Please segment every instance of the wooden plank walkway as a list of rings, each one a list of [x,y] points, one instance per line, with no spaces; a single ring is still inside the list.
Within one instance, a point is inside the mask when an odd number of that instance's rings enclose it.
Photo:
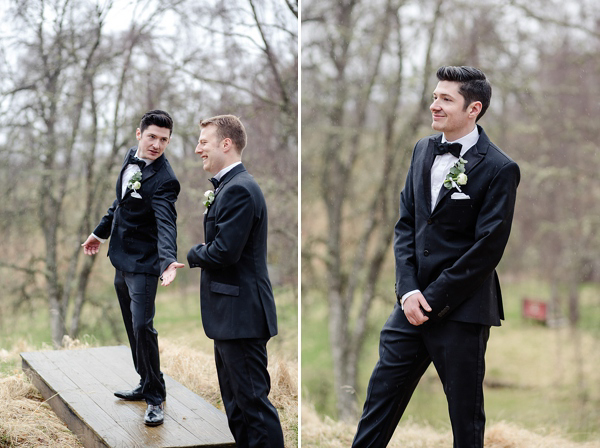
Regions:
[[[78,437],[85,447],[121,447],[125,448],[148,447],[216,447],[235,446],[225,415],[200,397],[167,375],[164,375],[167,391],[167,399],[165,403],[165,423],[157,427],[148,427],[142,423],[147,403],[120,400],[113,395],[113,391],[131,388],[139,382],[139,377],[134,368],[129,347],[115,346],[75,350],[55,350],[21,353],[23,370],[31,377],[32,381],[56,413]]]

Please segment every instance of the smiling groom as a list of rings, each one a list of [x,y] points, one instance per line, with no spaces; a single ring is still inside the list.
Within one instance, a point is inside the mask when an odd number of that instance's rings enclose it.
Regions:
[[[116,199],[93,232],[82,245],[86,255],[98,254],[100,244],[110,237],[108,255],[116,271],[114,283],[130,345],[135,368],[140,377],[140,382],[134,389],[115,392],[115,396],[125,400],[146,401],[147,407],[143,422],[149,426],[157,426],[164,422],[163,402],[166,397],[166,389],[160,366],[157,332],[153,326],[156,293],[159,277],[163,286],[167,286],[176,278],[176,269],[184,267],[177,259],[175,203],[181,187],[164,153],[169,142],[173,128],[173,121],[167,112],[160,110],[151,110],[144,115],[135,133],[139,144],[129,149],[125,157],[116,186]]]
[[[238,447],[283,448],[283,434],[277,411],[268,398],[270,383],[266,345],[269,339],[277,334],[277,323],[275,303],[267,268],[267,207],[260,187],[241,162],[242,152],[246,145],[246,131],[241,121],[233,115],[220,115],[202,121],[196,153],[202,157],[204,170],[213,175],[214,196],[207,198],[204,225],[205,244],[199,244],[191,248],[188,254],[190,268],[198,267],[202,268],[200,292],[202,322],[206,335],[214,341],[214,352],[220,389],[230,428]]]
[[[395,227],[394,250],[396,265],[396,304],[381,332],[378,361],[371,376],[363,411],[352,447],[383,447],[387,445],[421,377],[432,361],[442,382],[447,400],[454,440],[454,448],[483,448],[485,417],[483,401],[483,380],[485,372],[485,352],[491,326],[499,326],[504,316],[499,282],[495,269],[501,258],[509,237],[520,174],[517,164],[490,141],[481,127],[476,124],[488,108],[491,97],[491,86],[484,73],[474,67],[441,67],[437,72],[438,82],[431,107],[433,129],[442,133],[419,140],[415,146],[405,186],[400,196],[400,217]]]

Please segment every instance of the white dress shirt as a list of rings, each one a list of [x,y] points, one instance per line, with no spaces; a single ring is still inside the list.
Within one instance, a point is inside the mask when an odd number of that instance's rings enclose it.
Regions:
[[[436,203],[445,179],[452,167],[459,159],[450,153],[440,155],[436,155],[431,170],[431,212],[435,207]],[[467,151],[475,145],[479,138],[479,133],[476,125],[475,128],[468,134],[454,141],[450,142],[446,139],[445,135],[442,135],[442,143],[446,142],[451,143],[460,143],[462,146],[460,156],[463,157]],[[407,298],[416,293],[422,292],[419,290],[413,290],[404,294],[401,298],[401,303],[402,309]]]
[[[125,195],[127,190],[127,186],[131,178],[139,171],[141,171],[140,167],[136,164],[128,164],[123,173],[122,184],[122,199]],[[154,160],[139,158],[146,163],[146,166],[150,165]],[[135,156],[138,157],[139,149],[136,152]]]
[[[459,159],[450,153],[436,156],[431,169],[431,211],[433,211],[445,179],[452,167]],[[477,143],[479,136],[478,128],[475,126],[474,130],[468,134],[452,142],[447,142],[445,135],[442,136],[442,143],[446,142],[451,143],[458,143],[462,145],[460,156],[463,157],[466,152]]]
[[[127,186],[131,178],[139,171],[141,171],[140,167],[136,164],[128,164],[123,173],[122,182],[122,199],[125,195],[127,190]],[[149,159],[139,158],[146,163],[146,166],[150,165],[154,161]],[[107,240],[103,239],[92,233],[93,237],[102,243],[103,243]],[[139,149],[136,152],[135,156],[138,157]]]

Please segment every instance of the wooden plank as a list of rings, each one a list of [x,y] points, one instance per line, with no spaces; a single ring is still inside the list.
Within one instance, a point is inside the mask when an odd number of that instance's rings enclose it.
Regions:
[[[199,426],[205,428],[198,436],[202,443],[218,440],[222,441],[226,445],[233,442],[228,426],[226,415],[194,393],[167,375],[164,375],[167,391],[167,399],[165,405],[165,418],[173,417],[184,427],[192,431]],[[95,357],[97,361],[105,365],[109,364],[109,358],[116,360],[110,364],[118,367],[115,371],[124,379],[126,384],[136,385],[139,380],[132,363],[130,350],[125,346],[106,347],[106,350],[91,349],[86,351],[88,355]],[[123,388],[123,383],[116,382],[115,388]],[[132,371],[135,378],[130,380]]]
[[[142,423],[146,406],[145,402],[131,402],[118,399],[113,394],[114,390],[134,387],[140,379],[133,366],[130,350],[125,346],[93,348],[82,350],[64,350],[22,353],[23,370],[29,374],[33,382],[57,414],[80,439],[85,447],[122,447],[212,447],[235,446],[232,436],[228,428],[226,416],[200,397],[187,389],[165,374],[168,394],[165,406],[165,423],[157,427],[148,427]]]
[[[40,359],[31,359],[24,355],[29,354],[21,354],[23,371],[30,377],[33,383],[50,405],[59,418],[65,422],[67,426],[80,440],[85,447],[95,447],[118,446],[111,443],[113,436],[108,440],[101,440],[93,429],[81,419],[64,397],[74,390],[72,387],[65,389],[60,393],[56,391],[65,385],[72,386],[73,384],[70,380],[64,379],[57,368],[46,368],[49,361]],[[119,428],[115,428],[114,437],[119,438],[124,442],[123,447],[128,442],[135,446],[135,441],[129,438],[128,434],[119,430]],[[38,372],[43,371],[43,376]],[[36,353],[39,355],[44,353]]]
[[[78,386],[78,390],[66,392],[62,394],[66,401],[71,404],[73,408],[78,410],[81,418],[98,433],[100,437],[104,438],[112,435],[112,431],[116,424],[126,430],[133,440],[142,440],[147,441],[148,433],[145,429],[145,425],[139,425],[143,416],[143,412],[131,406],[123,406],[108,388],[94,377],[81,362],[81,350],[75,351],[57,351],[52,354],[53,360],[59,367],[62,374]],[[109,422],[104,417],[104,413],[110,416]],[[102,409],[103,413],[98,414],[98,408]]]
[[[149,443],[148,437],[155,437],[156,431],[144,425],[139,426],[147,405],[143,402],[137,402],[134,406],[139,410],[126,416],[119,416],[119,410],[124,409],[131,411],[133,406],[128,405],[124,406],[123,401],[116,398],[113,393],[116,389],[112,387],[107,387],[107,383],[114,384],[119,384],[120,378],[107,368],[109,361],[102,363],[82,349],[74,356],[63,350],[63,357],[68,356],[79,362],[73,362],[69,375],[83,390],[97,392],[94,397],[102,408],[114,413],[115,419],[130,432],[135,434],[136,438],[145,440]],[[165,409],[165,422],[160,434],[162,437],[190,445],[201,444],[208,441],[203,437],[198,438],[183,425],[171,416],[171,405],[169,401],[169,410]],[[102,382],[101,391],[93,389]]]
[[[215,408],[204,400],[200,401],[195,398],[197,395],[169,377],[166,378],[169,395],[167,401],[169,401],[173,398],[180,402],[183,406],[194,414],[194,420],[199,419],[200,422],[207,422],[215,431],[219,432],[228,427],[227,418],[225,414]],[[216,438],[217,433],[213,434]],[[228,429],[225,433],[229,433]]]

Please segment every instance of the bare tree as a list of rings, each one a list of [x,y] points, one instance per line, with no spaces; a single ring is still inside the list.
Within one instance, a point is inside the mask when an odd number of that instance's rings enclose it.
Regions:
[[[318,149],[320,170],[320,191],[323,197],[327,219],[324,262],[327,269],[327,294],[329,306],[329,335],[334,364],[334,379],[339,419],[353,419],[358,407],[354,393],[357,386],[358,361],[363,347],[370,308],[377,293],[378,284],[389,247],[397,214],[398,197],[411,147],[405,142],[412,140],[423,121],[431,74],[431,51],[443,1],[435,2],[434,14],[428,21],[424,68],[419,77],[419,92],[417,105],[401,105],[404,80],[402,71],[406,49],[402,35],[402,17],[405,1],[390,1],[381,6],[381,15],[374,13],[358,1],[340,2],[330,14],[321,15],[326,22],[327,36],[320,41],[323,46],[314,51],[313,58],[326,58],[333,71],[330,103],[318,107],[327,109],[320,114],[328,120],[327,129],[307,119],[323,136],[323,145]],[[352,204],[352,182],[358,180],[354,172],[361,153],[374,151],[376,147],[381,149],[374,158],[381,161],[372,166],[370,184],[363,189],[369,192],[361,210],[364,224],[352,226],[354,236],[346,235],[345,216]],[[320,14],[307,7],[307,24]],[[375,118],[382,124],[381,130],[372,130],[370,122]],[[401,126],[397,119],[399,113],[409,118]],[[302,249],[311,253],[319,251],[310,248],[310,240]],[[382,100],[375,92],[381,88],[387,96]],[[315,83],[307,70],[308,83]],[[353,241],[352,248],[347,247],[349,239]],[[358,70],[358,63],[367,68]],[[357,307],[356,319],[351,317]],[[372,112],[375,107],[380,109],[379,113]]]
[[[411,150],[417,138],[428,134],[427,108],[435,71],[439,65],[474,65],[482,68],[494,85],[494,101],[483,122],[487,134],[521,164],[523,175],[513,233],[500,269],[519,275],[541,276],[569,286],[564,303],[575,327],[579,314],[578,290],[582,280],[598,278],[597,263],[592,255],[598,248],[597,194],[588,161],[594,157],[588,129],[594,129],[589,119],[597,113],[590,100],[598,88],[590,81],[597,76],[597,42],[589,38],[596,35],[599,12],[591,1],[578,5],[552,1],[553,10],[543,1],[479,2],[444,0],[366,3],[356,0],[303,3],[303,152],[302,157],[303,213],[324,218],[303,225],[303,303],[320,289],[326,292],[338,418],[349,419],[355,410],[354,392],[364,338],[369,332],[369,315],[373,304],[380,296],[391,306],[395,299],[391,282],[393,258],[389,250],[397,214],[397,203]],[[577,156],[564,148],[580,145]]]
[[[77,335],[82,326],[85,303],[102,310],[102,315],[119,320],[113,300],[103,298],[92,276],[96,257],[82,257],[80,245],[109,206],[122,154],[133,140],[133,131],[142,113],[151,108],[165,108],[173,113],[176,125],[169,157],[175,163],[184,192],[177,207],[183,206],[179,237],[186,245],[194,243],[201,215],[200,197],[206,187],[197,187],[199,167],[185,158],[194,152],[198,119],[222,109],[241,114],[259,151],[250,150],[249,159],[264,169],[256,171],[267,179],[281,177],[286,182],[273,184],[265,193],[279,213],[272,215],[273,259],[280,262],[289,282],[295,283],[296,261],[280,255],[295,250],[297,237],[287,229],[296,227],[297,119],[297,29],[290,4],[270,2],[266,5],[240,0],[245,9],[226,12],[229,19],[245,23],[246,30],[241,36],[222,34],[221,48],[209,48],[196,38],[202,30],[194,19],[205,18],[212,5],[183,0],[137,1],[126,6],[112,1],[93,3],[76,0],[13,2],[3,17],[9,33],[0,37],[0,103],[3,128],[0,132],[0,150],[8,162],[0,168],[1,178],[9,180],[1,188],[9,200],[0,205],[0,225],[15,238],[2,241],[6,249],[0,268],[14,276],[11,297],[18,296],[30,304],[44,296],[50,311],[53,343],[59,345],[64,334]],[[209,83],[198,74],[206,73],[205,60],[215,61],[214,82]],[[131,21],[115,31],[115,14],[131,13]],[[232,76],[218,77],[221,60],[233,64]],[[168,25],[176,17],[181,18],[178,30]]]
[[[96,73],[97,67],[96,61],[101,39],[105,16],[108,9],[95,8],[84,11],[79,10],[68,2],[60,2],[48,8],[43,2],[23,2],[15,10],[15,19],[31,32],[29,40],[16,43],[28,47],[28,60],[23,59],[24,78],[13,77],[14,86],[9,94],[20,97],[14,101],[19,105],[10,112],[24,121],[33,144],[23,152],[32,151],[38,161],[38,217],[45,244],[42,273],[44,277],[51,320],[52,337],[55,345],[59,346],[66,331],[65,318],[77,266],[78,251],[72,255],[70,262],[65,265],[61,263],[59,231],[63,221],[64,203],[72,176],[71,171],[81,128],[81,119],[86,97]],[[71,19],[74,13],[84,14],[87,27],[75,26]],[[74,93],[69,101],[65,101],[65,92]]]

